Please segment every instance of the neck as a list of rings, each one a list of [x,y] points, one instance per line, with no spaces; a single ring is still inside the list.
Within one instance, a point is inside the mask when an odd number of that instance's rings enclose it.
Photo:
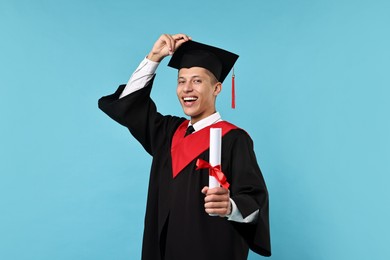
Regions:
[[[216,113],[215,109],[212,113],[208,113],[208,114],[197,117],[195,116],[196,117],[191,117],[190,120],[192,125],[212,115]]]

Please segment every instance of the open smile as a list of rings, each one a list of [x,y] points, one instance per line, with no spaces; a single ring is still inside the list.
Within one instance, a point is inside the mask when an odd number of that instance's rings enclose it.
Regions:
[[[183,101],[186,102],[192,102],[197,100],[198,98],[194,96],[190,96],[192,97],[183,97]]]
[[[182,100],[184,101],[184,105],[189,106],[190,106],[195,103],[196,100],[197,102],[198,98],[199,97],[193,96],[189,96],[187,97],[183,97]]]

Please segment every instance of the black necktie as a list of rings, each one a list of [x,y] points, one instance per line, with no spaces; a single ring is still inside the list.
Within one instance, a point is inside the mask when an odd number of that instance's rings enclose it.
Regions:
[[[185,137],[190,134],[194,132],[195,130],[193,126],[191,125],[189,126],[188,127],[186,131],[185,136]]]

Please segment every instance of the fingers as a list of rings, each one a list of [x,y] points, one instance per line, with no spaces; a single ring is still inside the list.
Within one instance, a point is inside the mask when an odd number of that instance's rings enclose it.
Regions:
[[[152,49],[147,56],[149,59],[154,61],[159,62],[164,58],[169,55],[173,55],[174,51],[178,48],[185,42],[191,40],[191,39],[192,38],[185,34],[177,34],[173,35],[167,34],[162,34],[159,38],[154,44]]]
[[[205,212],[209,214],[215,214],[223,217],[224,216],[229,215],[231,211],[231,207],[229,199],[228,201],[215,202],[211,202],[205,203]]]
[[[169,55],[172,55],[173,51],[175,48],[175,40],[172,35],[166,34],[162,34],[159,39],[160,43],[163,47],[165,45],[167,46]]]
[[[189,36],[185,34],[176,34],[171,36],[176,40],[184,39],[186,41],[193,39]]]
[[[206,193],[205,202],[205,203],[222,202],[229,201],[230,195],[229,197],[229,192],[227,189],[221,188],[216,188],[212,189],[208,189]]]
[[[185,34],[177,34],[173,35],[165,34],[161,36],[165,41],[168,47],[169,51],[169,55],[172,55],[183,43],[188,41],[192,39],[191,37]]]
[[[185,42],[189,40],[181,39],[177,41],[175,45],[175,50],[174,48],[175,51]]]
[[[218,195],[229,194],[230,192],[229,190],[222,187],[218,187],[214,188],[211,189],[206,186],[208,189],[207,191],[207,195],[215,195],[213,194]]]
[[[225,216],[229,214],[230,214],[231,209],[230,198],[230,191],[221,187],[210,189],[207,186],[202,189],[202,193],[206,194],[205,201],[205,211],[209,214],[216,214],[221,216]]]
[[[185,34],[177,34],[172,36],[175,41],[175,47],[174,51],[175,50],[178,48],[185,42],[192,40],[193,39],[189,36]]]

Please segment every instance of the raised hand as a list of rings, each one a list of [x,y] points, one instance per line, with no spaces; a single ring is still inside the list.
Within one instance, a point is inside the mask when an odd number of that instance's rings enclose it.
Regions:
[[[174,35],[164,34],[159,37],[159,38],[155,43],[152,49],[148,55],[147,58],[153,61],[158,62],[159,62],[167,56],[173,54],[177,48],[178,48],[185,42],[191,40],[191,37],[190,37],[185,34],[176,34]]]

